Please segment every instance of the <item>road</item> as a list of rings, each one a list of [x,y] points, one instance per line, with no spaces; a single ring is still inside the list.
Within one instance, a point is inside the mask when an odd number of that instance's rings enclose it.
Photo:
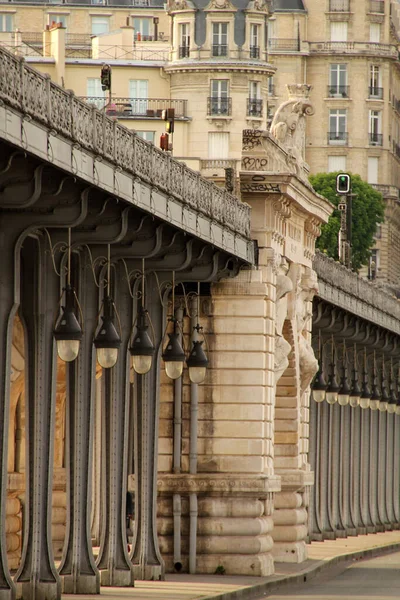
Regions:
[[[262,596],[259,600],[343,600],[350,598],[354,600],[387,600],[400,597],[400,552],[368,560],[344,564],[331,569],[322,575],[301,585],[286,587],[272,595]]]

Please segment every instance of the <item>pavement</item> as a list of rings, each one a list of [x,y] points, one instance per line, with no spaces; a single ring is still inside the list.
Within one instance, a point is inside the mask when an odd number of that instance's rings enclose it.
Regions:
[[[306,582],[322,572],[342,562],[353,561],[380,556],[386,553],[400,551],[400,531],[388,532],[337,539],[332,541],[314,542],[308,546],[308,559],[301,564],[283,563],[275,563],[275,575],[267,577],[212,575],[166,574],[166,581],[135,581],[135,588],[101,588],[100,596],[107,600],[254,600],[265,595],[269,595],[285,586]],[[83,600],[98,599],[100,595],[76,595],[62,594],[63,600]]]

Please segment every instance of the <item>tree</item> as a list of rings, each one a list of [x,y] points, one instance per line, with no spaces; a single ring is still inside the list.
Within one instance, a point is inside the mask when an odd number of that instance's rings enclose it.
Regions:
[[[361,179],[360,175],[351,175],[352,191],[355,195],[352,199],[352,268],[357,272],[362,265],[367,264],[370,256],[370,249],[372,245],[378,224],[384,220],[384,204],[381,193]],[[329,256],[338,260],[338,236],[340,228],[340,211],[335,208],[327,224],[322,226],[321,235],[317,241],[317,247]],[[310,176],[310,181],[315,191],[326,198],[336,207],[339,202],[339,198],[336,189],[336,178],[338,173],[321,173]]]

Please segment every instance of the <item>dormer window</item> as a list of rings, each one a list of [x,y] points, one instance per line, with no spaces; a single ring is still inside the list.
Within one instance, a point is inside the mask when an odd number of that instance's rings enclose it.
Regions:
[[[179,58],[186,58],[190,56],[190,26],[187,22],[180,25],[179,46]]]
[[[212,23],[212,56],[217,57],[227,57],[228,41],[228,23]]]
[[[250,26],[250,58],[256,58],[256,59],[260,58],[260,25],[252,24]]]

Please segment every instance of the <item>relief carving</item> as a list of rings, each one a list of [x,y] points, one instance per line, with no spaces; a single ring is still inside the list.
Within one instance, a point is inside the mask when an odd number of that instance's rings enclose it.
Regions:
[[[288,295],[293,289],[293,283],[291,279],[288,275],[289,267],[287,260],[283,257],[278,272],[276,280],[276,309],[275,332],[274,378],[275,386],[289,364],[288,356],[291,350],[291,344],[283,337],[283,326],[288,314]]]

